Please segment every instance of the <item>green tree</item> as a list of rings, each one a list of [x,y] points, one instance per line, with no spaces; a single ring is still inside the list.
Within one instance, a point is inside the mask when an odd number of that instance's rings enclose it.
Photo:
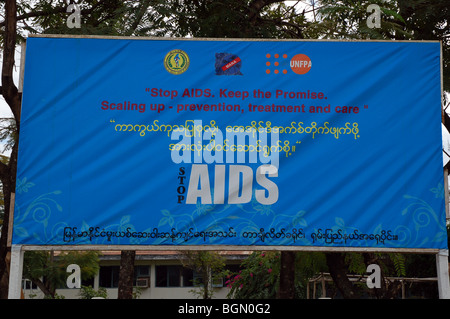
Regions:
[[[274,299],[277,294],[280,263],[279,260],[280,252],[254,252],[242,262],[241,269],[238,273],[230,274],[226,283],[230,291],[227,297],[229,298],[242,299]]]
[[[305,299],[307,294],[307,285],[309,280],[321,273],[330,272],[334,282],[334,297],[338,292],[342,298],[355,299],[365,295],[371,298],[384,299],[390,299],[396,297],[402,285],[399,281],[391,283],[383,280],[381,289],[369,289],[364,280],[353,284],[348,279],[348,274],[364,276],[368,265],[375,263],[381,267],[382,278],[389,276],[397,277],[406,275],[407,264],[405,255],[394,253],[387,254],[375,253],[348,253],[296,252],[294,261],[295,275],[293,281],[295,294],[293,298],[300,299]],[[241,269],[238,273],[230,274],[226,283],[230,290],[227,298],[250,299],[270,299],[279,298],[286,299],[285,296],[280,295],[281,271],[283,265],[280,252],[268,251],[270,252],[253,252],[241,265]]]
[[[17,129],[19,128],[20,119],[21,97],[13,80],[14,55],[17,36],[16,31],[16,12],[17,10],[15,1],[8,1],[3,4],[5,21],[4,25],[3,40],[2,84],[1,89],[1,93],[14,115]],[[7,240],[9,231],[9,210],[11,199],[11,194],[15,188],[15,181],[17,162],[17,143],[15,143],[11,154],[10,160],[6,163],[0,163],[0,179],[2,183],[4,198],[4,207],[2,231],[0,239],[0,298],[6,298],[8,291],[3,283],[8,282],[8,279],[6,278],[8,265],[6,263],[8,250],[7,249]]]
[[[183,251],[181,261],[184,267],[194,270],[196,273],[201,274],[201,278],[200,282],[194,280],[193,285],[201,288],[199,292],[196,290],[192,290],[193,293],[204,299],[211,299],[214,294],[212,284],[215,280],[224,277],[225,258],[220,253],[213,251],[194,251],[186,250],[188,251]]]
[[[385,281],[384,278],[389,276],[400,277],[406,275],[406,261],[407,255],[396,253],[346,253],[337,252],[333,253],[326,253],[326,258],[327,266],[336,288],[336,289],[344,299],[358,299],[365,295],[371,298],[382,299],[391,299],[396,297],[401,287],[401,283],[398,281],[393,282]],[[373,289],[369,289],[364,281],[353,283],[348,279],[348,275],[358,275],[362,276],[366,274],[367,267],[371,264],[376,264],[380,266],[381,270],[381,288]]]
[[[448,20],[450,13],[450,6],[447,0],[392,0],[388,1],[380,0],[318,0],[318,14],[320,18],[320,23],[326,25],[320,30],[324,31],[323,38],[352,39],[404,40],[430,40],[441,41],[443,54],[444,90],[450,91],[450,27]],[[381,28],[368,28],[367,21],[370,14],[366,9],[371,3],[379,6],[381,10]]]
[[[317,1],[320,6],[318,13],[321,22],[327,26],[324,33],[324,38],[335,39],[376,39],[380,40],[401,39],[408,39],[412,37],[411,30],[404,27],[405,22],[399,12],[397,1],[371,0],[340,0],[336,1],[328,0]],[[367,24],[371,11],[367,12],[368,5],[376,5],[380,8],[381,14],[381,26],[372,28]]]
[[[58,287],[65,287],[68,275],[67,270],[67,266],[71,264],[76,264],[80,266],[81,274],[81,280],[87,280],[92,278],[98,273],[99,267],[99,253],[94,251],[87,251],[81,252],[77,251],[63,252],[55,256],[53,251],[26,251],[24,255],[24,260],[23,277],[32,281],[44,293],[47,298],[56,298],[55,292]]]
[[[262,252],[255,251],[243,261],[239,272],[228,275],[227,286],[230,290],[227,298],[248,299],[270,299],[281,298],[285,299],[285,296],[280,296],[280,286],[281,282],[280,277],[282,266],[281,257],[282,253],[274,251]],[[327,270],[324,253],[314,252],[294,252],[295,259],[293,263],[296,276],[292,278],[294,285],[294,294],[293,298],[306,298],[306,289],[308,280],[316,274]]]
[[[97,290],[94,290],[92,287],[88,286],[81,286],[80,292],[79,295],[80,295],[80,299],[92,299],[96,297],[101,297],[99,298],[107,299],[107,293],[106,288],[101,287]]]
[[[450,92],[450,25],[449,21],[450,11],[450,5],[448,1],[444,0],[436,0],[432,1],[422,0],[397,0],[399,14],[403,17],[405,30],[410,30],[412,35],[410,39],[419,40],[436,40],[441,41],[442,45],[443,59],[443,83],[445,91]]]

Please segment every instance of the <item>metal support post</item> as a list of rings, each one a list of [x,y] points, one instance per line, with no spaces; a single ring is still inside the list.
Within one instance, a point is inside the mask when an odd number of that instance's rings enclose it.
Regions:
[[[449,253],[448,249],[439,250],[438,254],[436,256],[437,273],[438,279],[438,283],[439,299],[450,299],[450,289],[449,270],[448,257]]]
[[[23,273],[23,262],[24,252],[21,245],[11,245],[11,256],[10,273],[9,284],[8,299],[20,299],[21,297],[22,271]]]

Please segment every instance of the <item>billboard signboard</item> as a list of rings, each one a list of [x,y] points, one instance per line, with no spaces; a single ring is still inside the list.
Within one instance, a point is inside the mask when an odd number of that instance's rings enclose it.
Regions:
[[[30,245],[86,245],[187,246],[191,245],[395,248],[443,249],[447,247],[442,160],[440,48],[439,42],[292,41],[95,38],[30,37],[27,41],[14,223],[13,244]]]

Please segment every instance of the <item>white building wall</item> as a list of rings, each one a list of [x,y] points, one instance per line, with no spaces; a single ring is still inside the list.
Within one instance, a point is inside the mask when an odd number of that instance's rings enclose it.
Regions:
[[[156,287],[156,265],[160,265],[169,264],[173,265],[175,261],[165,262],[154,262],[149,264],[149,262],[143,263],[142,261],[136,264],[139,265],[150,265],[150,287],[146,288],[140,288],[140,292],[139,299],[197,299],[199,298],[198,294],[193,293],[192,290],[200,291],[199,287]],[[57,289],[56,292],[59,296],[62,296],[66,299],[80,299],[80,289],[67,289]],[[40,299],[44,298],[44,294],[38,289],[24,289],[24,295],[26,299]],[[225,287],[223,288],[213,288],[214,290],[213,299],[225,299],[230,289]],[[118,288],[106,288],[108,299],[117,299],[118,293]],[[94,289],[98,291],[99,285],[99,274],[97,274],[94,280]],[[112,263],[108,263],[105,265],[112,265]]]

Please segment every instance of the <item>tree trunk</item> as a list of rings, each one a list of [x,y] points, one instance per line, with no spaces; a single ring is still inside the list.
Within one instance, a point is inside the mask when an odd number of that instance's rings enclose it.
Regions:
[[[121,261],[119,274],[118,295],[118,299],[132,299],[133,293],[134,264],[135,258],[135,251],[121,251]]]
[[[278,294],[278,298],[283,299],[295,299],[295,252],[291,251],[282,251],[281,254],[281,258],[280,281],[280,285]]]
[[[202,265],[203,273],[203,289],[204,287],[203,295],[203,299],[211,299],[210,289],[211,287],[212,289],[210,280],[211,278],[211,274],[210,267],[207,265]]]
[[[395,298],[397,294],[401,291],[401,282],[399,281],[390,282],[385,280],[384,273],[381,268],[381,288],[375,288],[371,289],[371,293],[378,299],[391,299]],[[380,264],[380,261],[377,256],[373,253],[364,253],[364,259],[366,266],[373,264]]]
[[[31,280],[33,284],[34,284],[43,292],[45,296],[53,298],[55,297],[55,293],[54,289],[53,291],[46,285],[40,280]]]
[[[5,23],[3,37],[3,46],[2,81],[1,93],[8,104],[15,118],[17,130],[19,130],[20,122],[21,97],[14,83],[13,78],[14,59],[16,40],[16,11],[17,13],[16,1],[10,0],[5,2],[5,15],[4,19]],[[6,257],[8,252],[7,241],[8,233],[12,231],[9,227],[11,194],[15,189],[17,161],[17,152],[18,144],[16,140],[8,165],[0,163],[0,178],[3,184],[4,204],[4,216],[2,230],[0,240],[0,299],[6,299],[8,296],[8,287],[9,279],[7,269]]]
[[[344,257],[343,253],[326,253],[326,259],[330,274],[333,279],[334,283],[338,289],[341,293],[344,299],[357,299],[358,297],[357,291],[356,289],[349,280],[347,276],[347,268],[345,264]]]

